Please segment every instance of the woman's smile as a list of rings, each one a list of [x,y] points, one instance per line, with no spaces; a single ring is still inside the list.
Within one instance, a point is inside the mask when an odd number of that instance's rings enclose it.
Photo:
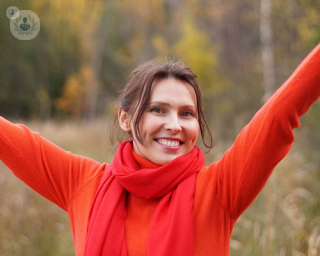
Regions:
[[[174,139],[169,139],[164,138],[160,139],[156,139],[157,142],[162,145],[175,148],[179,148],[177,147],[180,146],[181,143],[180,140]]]
[[[166,150],[177,151],[182,147],[183,142],[180,141],[182,140],[171,138],[162,138],[158,139],[155,139],[155,140],[159,145],[161,147]]]

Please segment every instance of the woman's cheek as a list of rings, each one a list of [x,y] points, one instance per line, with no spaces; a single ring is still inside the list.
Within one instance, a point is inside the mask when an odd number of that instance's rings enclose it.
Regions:
[[[199,124],[197,120],[190,120],[190,123],[189,121],[187,125],[186,123],[186,128],[188,132],[192,134],[196,134],[197,135],[199,131]]]

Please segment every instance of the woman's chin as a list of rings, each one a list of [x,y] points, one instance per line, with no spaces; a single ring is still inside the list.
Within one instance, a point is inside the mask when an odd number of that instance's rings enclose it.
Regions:
[[[158,155],[157,157],[153,157],[150,159],[149,160],[154,163],[158,165],[164,165],[170,162],[180,156],[181,155],[175,155],[165,156],[161,155],[163,156]]]

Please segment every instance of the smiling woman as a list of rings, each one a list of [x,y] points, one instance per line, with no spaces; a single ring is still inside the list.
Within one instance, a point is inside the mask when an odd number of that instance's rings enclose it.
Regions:
[[[117,115],[120,128],[127,133],[130,139],[122,141],[119,145],[112,164],[100,163],[88,158],[67,152],[43,138],[23,125],[13,124],[0,117],[0,158],[13,172],[19,178],[36,191],[68,212],[77,255],[131,255],[135,256],[150,255],[155,256],[228,255],[230,237],[236,221],[261,191],[275,167],[288,152],[294,140],[293,129],[300,125],[299,119],[320,96],[320,45],[318,45],[302,63],[292,75],[265,104],[242,130],[231,147],[225,152],[222,159],[204,167],[204,155],[195,143],[199,132],[206,147],[212,148],[212,138],[202,110],[201,93],[194,73],[185,64],[168,61],[163,63],[153,62],[142,65],[133,71],[132,76],[122,93],[119,100]],[[209,131],[210,143],[205,142],[205,130]]]

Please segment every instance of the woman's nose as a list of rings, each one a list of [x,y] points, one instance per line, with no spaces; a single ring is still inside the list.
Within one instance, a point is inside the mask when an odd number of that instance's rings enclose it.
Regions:
[[[167,131],[171,131],[173,133],[177,133],[181,131],[182,130],[181,125],[180,125],[178,116],[174,115],[169,115],[167,119],[165,124],[164,127]]]

